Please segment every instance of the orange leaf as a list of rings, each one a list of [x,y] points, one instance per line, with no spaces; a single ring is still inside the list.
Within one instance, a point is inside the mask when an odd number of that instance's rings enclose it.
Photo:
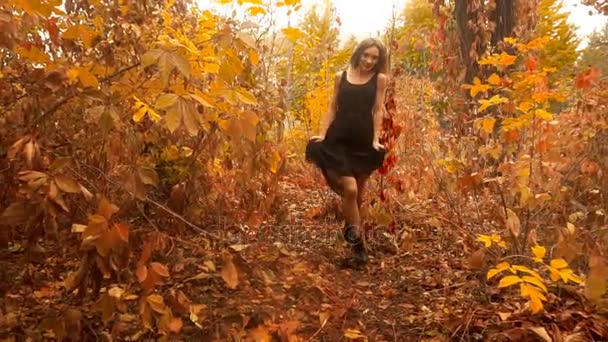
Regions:
[[[163,277],[169,277],[169,273],[168,268],[164,265],[160,263],[156,262],[151,262],[150,265],[155,272],[159,275]]]
[[[223,265],[221,273],[222,277],[230,289],[236,289],[239,281],[238,277],[238,273],[236,267],[232,261],[233,257],[229,252],[222,253]]]
[[[147,268],[145,265],[140,265],[137,269],[136,271],[136,275],[138,280],[140,283],[144,282],[148,275]]]
[[[178,318],[172,318],[167,327],[170,332],[176,333],[176,334],[180,332],[183,326],[183,322],[182,322],[181,318],[177,317]]]
[[[121,240],[125,242],[128,242],[129,238],[129,231],[127,227],[123,224],[115,224],[115,226],[114,226]]]

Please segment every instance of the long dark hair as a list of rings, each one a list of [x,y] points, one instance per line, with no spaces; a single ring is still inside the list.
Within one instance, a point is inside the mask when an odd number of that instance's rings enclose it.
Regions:
[[[373,38],[368,38],[361,41],[356,48],[350,59],[350,64],[353,69],[357,67],[365,50],[371,47],[377,47],[379,51],[379,57],[377,62],[373,70],[375,72],[386,72],[387,60],[387,53],[386,49],[381,41],[377,39]]]

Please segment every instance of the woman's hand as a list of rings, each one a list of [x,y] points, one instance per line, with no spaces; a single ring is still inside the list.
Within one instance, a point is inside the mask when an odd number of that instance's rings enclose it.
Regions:
[[[313,136],[308,140],[310,141],[314,141],[312,140],[319,142],[324,140],[325,138],[325,136],[318,135],[320,136]]]
[[[375,150],[380,151],[381,149],[385,149],[383,148],[385,147],[376,140],[374,140],[372,144],[372,145]]]

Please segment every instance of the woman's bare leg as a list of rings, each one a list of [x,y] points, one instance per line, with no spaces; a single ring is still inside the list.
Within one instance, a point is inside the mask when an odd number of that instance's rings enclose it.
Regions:
[[[360,216],[364,216],[360,213],[362,213],[362,208],[364,199],[364,195],[366,188],[367,182],[369,178],[370,174],[359,174],[355,176],[355,177],[357,184],[358,193],[357,196],[357,203],[360,215]]]
[[[361,223],[360,218],[358,204],[358,191],[357,182],[354,177],[347,176],[343,176],[339,178],[342,191],[343,212],[347,225],[351,225],[356,227],[358,229]]]

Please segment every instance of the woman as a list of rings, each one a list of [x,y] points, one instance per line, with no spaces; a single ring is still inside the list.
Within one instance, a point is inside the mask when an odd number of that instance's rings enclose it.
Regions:
[[[384,148],[379,142],[379,137],[384,109],[384,102],[388,79],[387,75],[382,72],[386,69],[387,57],[386,50],[381,42],[376,39],[370,38],[364,40],[358,45],[350,59],[350,64],[346,71],[340,72],[335,75],[333,96],[330,102],[329,112],[322,120],[319,135],[311,137],[306,148],[306,159],[320,168],[330,188],[342,197],[342,207],[345,218],[344,238],[352,247],[356,260],[365,263],[368,259],[362,237],[360,212],[366,183],[371,173],[382,166],[385,154]]]

